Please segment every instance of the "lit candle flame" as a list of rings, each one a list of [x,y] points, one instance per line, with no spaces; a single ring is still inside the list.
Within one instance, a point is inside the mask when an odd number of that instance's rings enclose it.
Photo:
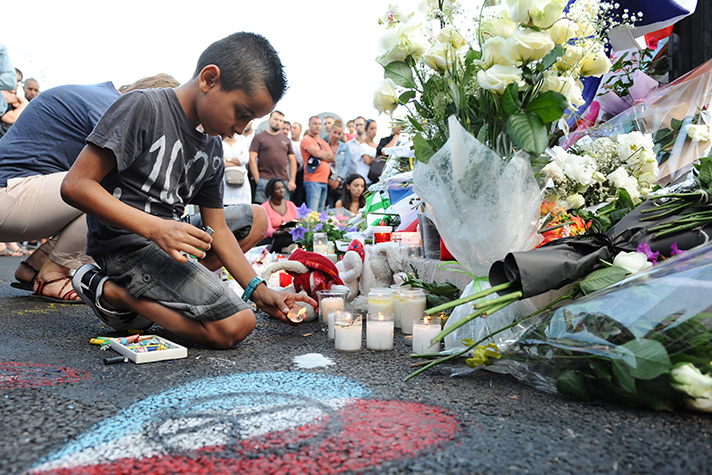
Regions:
[[[430,318],[429,316],[425,316],[423,320],[425,325],[429,325],[430,323]]]
[[[379,313],[378,316],[378,320],[382,322],[384,319],[384,318],[383,314]]]
[[[307,310],[306,307],[302,307],[299,311],[295,313],[292,311],[288,312],[288,319],[293,322],[296,323],[302,322],[305,318]]]

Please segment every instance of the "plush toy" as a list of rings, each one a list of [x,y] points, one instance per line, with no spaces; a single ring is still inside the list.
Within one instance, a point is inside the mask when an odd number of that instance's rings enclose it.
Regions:
[[[349,290],[346,301],[350,302],[359,294],[359,281],[363,270],[363,266],[365,255],[365,250],[363,245],[359,240],[353,239],[342,259],[336,265],[340,278]]]
[[[344,285],[333,262],[324,256],[319,254],[298,249],[291,254],[288,260],[282,260],[269,265],[264,268],[262,276],[265,280],[269,280],[270,276],[275,272],[283,269],[293,277],[293,285],[296,292],[305,291],[311,298],[317,299],[316,291],[337,288],[348,289]]]

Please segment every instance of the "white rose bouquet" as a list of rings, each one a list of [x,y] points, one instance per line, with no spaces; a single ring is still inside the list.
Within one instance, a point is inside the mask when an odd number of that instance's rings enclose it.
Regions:
[[[424,1],[425,21],[419,22],[415,15],[403,15],[393,6],[380,21],[389,29],[379,43],[378,62],[384,66],[386,80],[375,94],[374,104],[379,111],[391,113],[401,104],[406,108],[406,132],[413,134],[416,158],[426,162],[449,139],[447,120],[453,114],[465,129],[500,156],[509,160],[519,149],[537,157],[554,141],[556,123],[570,111],[583,104],[581,77],[600,76],[608,71],[611,64],[605,52],[604,33],[613,23],[609,16],[617,7],[603,0],[577,0],[564,11],[568,2],[561,0],[506,0],[498,6],[483,7],[477,19],[468,19],[460,15],[457,1]],[[455,25],[471,23],[476,26],[473,37],[467,39]]]
[[[553,182],[553,193],[565,210],[583,207],[592,207],[612,201],[624,191],[633,204],[639,204],[652,189],[658,174],[658,166],[651,135],[635,131],[612,138],[600,137],[595,139],[584,137],[567,151],[557,145],[547,151],[551,161],[540,171],[542,177]]]

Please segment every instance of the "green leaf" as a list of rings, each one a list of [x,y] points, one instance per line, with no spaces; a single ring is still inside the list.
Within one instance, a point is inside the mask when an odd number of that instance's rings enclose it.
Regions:
[[[614,360],[612,362],[613,372],[621,388],[626,392],[632,395],[637,395],[635,385],[635,379],[630,371],[630,367],[621,360]]]
[[[577,285],[580,291],[585,295],[589,294],[607,287],[625,278],[626,274],[625,270],[616,266],[606,268],[597,270],[591,273],[580,282]]]
[[[416,86],[413,78],[412,69],[404,62],[399,61],[390,63],[384,68],[385,70],[384,77],[392,79],[396,85],[408,88],[415,88]]]
[[[518,84],[514,82],[507,86],[502,96],[502,106],[504,110],[507,115],[512,115],[522,111],[518,96]]]
[[[683,120],[672,118],[671,121],[671,126],[674,131],[679,131],[681,128],[683,124]]]
[[[427,141],[423,138],[421,134],[416,134],[413,139],[413,146],[417,160],[422,162],[427,163],[430,159],[435,153],[435,152]]]
[[[507,121],[507,132],[514,144],[523,150],[531,154],[536,155],[543,153],[548,144],[548,139],[547,128],[537,114],[528,111],[510,115]]]
[[[526,110],[534,112],[540,117],[543,122],[550,123],[555,121],[561,118],[568,106],[568,102],[563,94],[553,91],[546,91],[535,98],[526,106]]]
[[[590,400],[590,395],[586,386],[586,379],[583,372],[575,370],[565,370],[557,377],[556,384],[557,391],[563,394],[569,395],[581,400]]]
[[[541,63],[544,70],[549,69],[563,54],[565,50],[562,45],[557,45],[542,59]]]
[[[672,364],[665,348],[660,342],[654,340],[643,339],[639,340],[632,340],[622,345],[622,348],[631,352],[635,355],[635,366],[631,365],[626,362],[624,364],[630,368],[631,375],[636,378],[646,380],[652,379],[670,370]]]
[[[424,128],[423,127],[418,121],[415,117],[408,115],[407,118],[410,123],[416,131],[424,132]]]
[[[417,92],[410,90],[412,91],[407,91],[402,94],[399,98],[399,102],[403,104],[405,104],[415,97],[416,93]]]

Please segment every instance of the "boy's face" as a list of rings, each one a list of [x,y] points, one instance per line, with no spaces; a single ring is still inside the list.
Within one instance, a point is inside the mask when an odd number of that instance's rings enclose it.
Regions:
[[[205,133],[214,136],[230,137],[236,133],[241,134],[249,122],[255,118],[267,115],[275,106],[268,91],[264,88],[255,89],[250,95],[239,89],[227,92],[221,90],[219,80],[208,80],[202,80],[200,86],[201,94],[196,102],[196,111],[199,122],[203,127]]]

